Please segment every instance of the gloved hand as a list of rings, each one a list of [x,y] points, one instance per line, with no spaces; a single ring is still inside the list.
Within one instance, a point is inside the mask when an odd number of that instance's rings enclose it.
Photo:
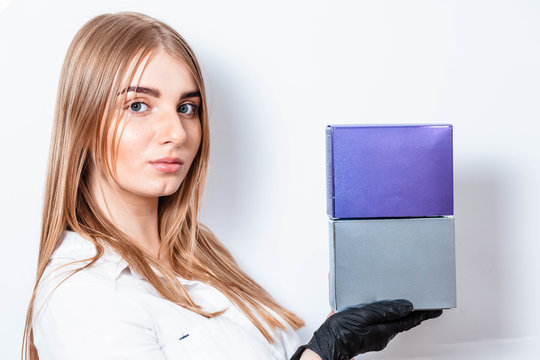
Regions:
[[[379,351],[385,348],[388,343],[396,334],[410,329],[420,324],[422,321],[440,316],[443,310],[433,310],[413,311],[413,304],[407,300],[378,301],[367,305],[358,305],[347,308],[331,316],[321,325],[307,345],[301,346],[292,357],[291,360],[299,360],[304,349],[308,348],[315,352],[324,360],[348,360],[359,354],[371,351]]]

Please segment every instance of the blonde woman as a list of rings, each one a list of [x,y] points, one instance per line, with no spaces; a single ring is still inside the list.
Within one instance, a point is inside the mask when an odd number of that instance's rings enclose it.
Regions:
[[[142,14],[125,12],[101,15],[87,22],[74,38],[68,50],[60,77],[45,192],[36,285],[27,316],[22,358],[31,360],[118,359],[330,359],[347,359],[359,353],[382,349],[396,333],[411,328],[427,318],[438,316],[438,312],[413,312],[411,304],[404,300],[382,302],[352,308],[331,316],[318,330],[309,344],[300,347],[295,331],[304,324],[300,318],[280,305],[262,288],[240,269],[231,255],[208,229],[197,220],[206,176],[209,152],[209,128],[204,85],[199,66],[191,48],[178,33],[164,23]]]

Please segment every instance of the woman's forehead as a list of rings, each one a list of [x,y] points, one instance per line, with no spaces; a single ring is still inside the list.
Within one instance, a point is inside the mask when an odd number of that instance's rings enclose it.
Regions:
[[[192,70],[183,59],[174,56],[163,50],[158,50],[145,55],[137,65],[140,55],[132,59],[130,63],[122,84],[121,90],[117,95],[127,92],[135,91],[159,98],[163,90],[168,90],[176,92],[194,92],[199,90],[197,82],[193,76]]]

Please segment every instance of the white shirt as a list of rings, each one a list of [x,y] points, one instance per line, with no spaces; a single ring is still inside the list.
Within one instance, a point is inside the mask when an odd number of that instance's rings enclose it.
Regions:
[[[53,254],[39,285],[35,301],[33,327],[34,342],[41,360],[70,360],[87,359],[98,360],[143,359],[147,360],[206,359],[259,359],[278,360],[289,359],[299,346],[299,338],[289,325],[286,331],[278,331],[274,344],[270,344],[244,314],[218,290],[202,282],[179,279],[197,305],[210,312],[228,308],[224,314],[210,319],[181,307],[163,298],[153,287],[131,268],[121,256],[107,247],[105,253],[94,265],[80,271],[62,282],[72,270],[84,266],[87,262],[66,266],[58,269],[59,266],[91,257],[96,254],[95,246],[76,232],[66,231],[61,244]]]

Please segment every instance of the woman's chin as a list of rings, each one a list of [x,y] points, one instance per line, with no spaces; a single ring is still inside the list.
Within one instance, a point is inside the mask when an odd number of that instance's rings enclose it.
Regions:
[[[153,198],[157,198],[167,196],[169,196],[177,192],[181,184],[181,183],[177,184],[169,184],[162,186],[157,187],[153,189],[149,189],[147,188],[142,191],[138,192],[139,195],[144,197]]]

